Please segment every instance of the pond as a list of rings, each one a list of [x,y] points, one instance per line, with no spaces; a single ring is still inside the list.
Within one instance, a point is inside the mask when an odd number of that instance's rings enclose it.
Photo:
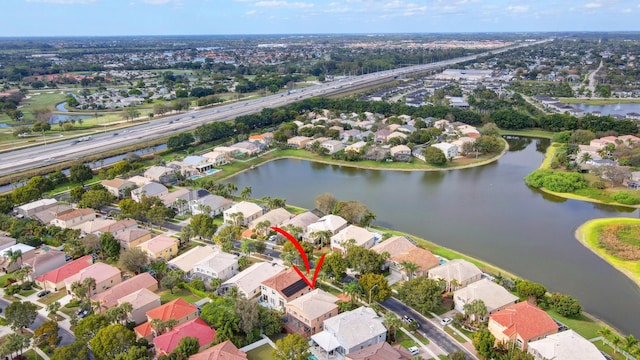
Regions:
[[[601,113],[601,115],[612,115],[616,114],[625,116],[629,113],[635,113],[640,114],[640,103],[625,103],[602,105],[589,105],[581,103],[574,104],[568,104],[571,106],[590,113],[597,111]]]

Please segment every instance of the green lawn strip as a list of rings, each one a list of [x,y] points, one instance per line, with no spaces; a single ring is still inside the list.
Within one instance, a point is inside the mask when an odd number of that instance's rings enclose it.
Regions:
[[[59,311],[65,314],[70,317],[76,316],[76,312],[79,308],[80,307],[75,307],[69,308],[62,306]]]
[[[165,290],[158,293],[161,298],[161,303],[164,304],[173,300],[180,298],[190,303],[193,303],[198,301],[202,298],[196,295],[195,295],[188,290],[184,289],[174,288],[173,291],[173,295],[169,290]]]
[[[16,278],[15,274],[13,273],[10,273],[0,276],[0,286],[5,287],[8,285],[8,280],[15,280]]]
[[[454,326],[458,331],[462,333],[466,336],[470,338],[472,338],[474,334],[474,332],[469,331],[464,328],[461,326],[457,326],[452,324],[452,325],[449,326]]]
[[[615,224],[624,224],[635,225],[640,224],[640,219],[626,218],[606,218],[590,220],[583,224],[577,229],[575,234],[578,241],[609,263],[615,268],[623,273],[637,284],[640,285],[640,261],[634,261],[624,260],[610,254],[603,248],[599,246],[599,235],[602,227]]]
[[[59,300],[63,297],[66,296],[66,291],[67,290],[63,289],[57,292],[53,292],[46,296],[38,299],[38,303],[39,302],[45,305],[49,305],[49,304]]]
[[[31,289],[27,290],[21,290],[18,294],[24,297],[27,297],[35,293],[36,291],[36,289]]]
[[[569,318],[559,315],[555,310],[549,309],[550,310],[545,310],[550,316],[562,323],[566,325],[573,330],[582,336],[587,339],[591,339],[599,336],[598,331],[602,328],[602,324],[599,323],[595,320],[585,315],[581,315],[576,318]]]
[[[448,326],[444,327],[445,332],[446,332],[451,335],[460,343],[466,343],[467,341],[462,337],[456,333],[453,329]]]
[[[261,346],[247,352],[247,356],[248,360],[268,360],[272,359],[272,352],[273,348],[268,344],[265,344]]]
[[[399,344],[403,346],[403,347],[407,349],[408,348],[413,346],[417,346],[417,345],[415,341],[407,337],[407,338],[400,341]]]
[[[625,356],[620,353],[616,351],[608,345],[604,343],[604,342],[600,340],[593,343],[599,350],[603,351],[616,360],[621,360],[626,359]]]
[[[31,349],[29,349],[22,354],[22,356],[29,360],[39,360],[43,359],[42,357],[35,352],[35,350]]]

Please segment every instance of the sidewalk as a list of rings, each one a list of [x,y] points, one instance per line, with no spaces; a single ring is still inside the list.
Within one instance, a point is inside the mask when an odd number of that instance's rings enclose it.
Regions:
[[[422,342],[409,331],[403,327],[400,327],[401,332],[402,331],[414,341],[418,344],[418,346],[428,353],[431,358],[438,359],[438,355],[442,355],[446,356],[447,354],[431,340],[428,345]]]

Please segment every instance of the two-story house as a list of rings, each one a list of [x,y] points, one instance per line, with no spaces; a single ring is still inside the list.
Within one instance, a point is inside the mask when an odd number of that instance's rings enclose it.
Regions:
[[[140,249],[147,253],[151,260],[156,260],[161,258],[167,261],[176,256],[178,252],[178,248],[179,240],[175,238],[169,236],[163,235],[159,235],[137,246]]]
[[[288,302],[285,311],[287,319],[286,324],[287,331],[291,333],[296,333],[305,337],[309,337],[321,331],[323,322],[327,319],[334,317],[338,315],[338,307],[337,302],[340,300],[335,296],[321,289],[314,289],[314,290]]]
[[[194,264],[193,269],[193,275],[204,281],[207,285],[211,279],[219,279],[223,282],[237,274],[239,270],[238,260],[238,256],[221,251],[217,251],[208,257]]]
[[[311,292],[311,288],[308,285],[297,273],[293,268],[289,268],[289,269],[275,275],[261,282],[261,293],[260,302],[266,306],[276,309],[284,311],[285,307],[288,302],[305,294]]]

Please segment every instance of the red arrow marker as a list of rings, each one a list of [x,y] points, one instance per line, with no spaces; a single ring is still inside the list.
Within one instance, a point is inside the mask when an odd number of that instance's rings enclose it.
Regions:
[[[281,234],[287,238],[296,248],[299,252],[305,264],[307,276],[310,271],[310,266],[308,258],[304,250],[300,244],[297,239],[287,232],[277,227],[270,227],[275,231]],[[314,271],[313,277],[311,281],[307,278],[297,266],[293,265],[294,269],[303,280],[309,285],[311,289],[314,289],[320,269],[323,263],[326,254],[323,254],[319,260],[317,265]]]

